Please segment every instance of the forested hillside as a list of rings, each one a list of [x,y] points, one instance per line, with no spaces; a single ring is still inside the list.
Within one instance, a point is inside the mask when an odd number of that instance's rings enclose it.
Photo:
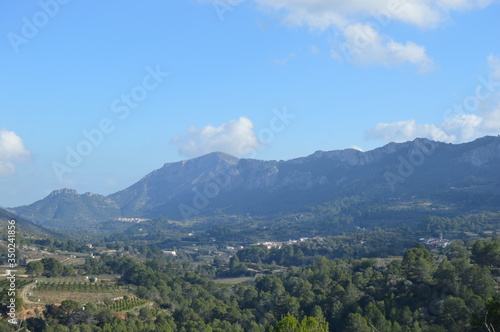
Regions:
[[[75,270],[62,269],[59,263],[48,260],[29,263],[27,272],[34,276],[47,271],[59,271],[51,277],[78,275],[116,276],[118,283],[133,291],[139,300],[130,300],[130,307],[114,302],[105,306],[86,301],[67,300],[59,304],[47,304],[25,321],[31,331],[291,331],[473,331],[492,331],[500,328],[500,295],[497,284],[500,276],[500,238],[496,235],[491,238],[456,241],[443,248],[429,250],[425,245],[419,244],[401,252],[402,256],[388,256],[381,258],[356,249],[358,245],[347,239],[341,244],[344,250],[330,249],[337,241],[329,238],[272,249],[256,246],[241,250],[226,263],[216,257],[206,263],[192,256],[169,257],[155,246],[135,246],[136,255],[102,255],[96,258],[88,258],[83,265]],[[149,303],[123,315],[115,313],[142,304]],[[76,287],[76,282],[58,286],[70,290]],[[14,331],[11,324],[3,323],[3,331]]]

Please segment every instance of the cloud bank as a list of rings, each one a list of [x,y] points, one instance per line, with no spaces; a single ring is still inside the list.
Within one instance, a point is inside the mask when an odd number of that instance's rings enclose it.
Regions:
[[[312,29],[321,31],[332,27],[342,37],[334,43],[332,54],[335,59],[351,61],[356,64],[379,64],[389,66],[396,66],[406,63],[414,64],[422,71],[428,71],[432,66],[432,59],[427,55],[425,47],[409,41],[403,42],[394,41],[391,37],[380,32],[393,22],[397,22],[425,29],[435,28],[448,20],[452,12],[479,9],[489,6],[495,0],[383,0],[379,1],[367,0],[354,0],[350,1],[334,0],[253,0],[265,10],[271,9],[281,14],[283,23],[292,26],[306,26]]]
[[[192,126],[182,135],[178,135],[172,138],[172,142],[177,145],[179,152],[183,155],[189,157],[195,157],[216,151],[223,152],[233,155],[238,156],[246,154],[260,146],[259,141],[255,133],[252,121],[246,117],[241,117],[236,120],[232,120],[217,127],[210,125],[200,128]]]
[[[337,0],[254,0],[260,4],[284,12],[284,22],[293,25],[305,25],[319,29],[325,29],[331,26],[346,26],[350,22],[363,19],[379,18],[390,15],[391,19],[424,28],[434,28],[447,19],[451,11],[463,11],[487,7],[495,1],[493,0],[384,0],[379,1],[367,0],[353,0],[349,1]]]
[[[412,140],[418,137],[424,137],[439,141],[454,143],[467,142],[486,135],[496,135],[500,134],[500,59],[490,54],[488,61],[490,68],[490,74],[487,80],[481,80],[481,84],[477,86],[474,93],[464,99],[461,105],[455,105],[455,111],[448,114],[440,125],[431,124],[418,124],[415,119],[399,121],[391,123],[380,123],[365,132],[365,138],[370,139],[400,142]],[[467,110],[473,111],[467,114]]]
[[[331,50],[332,56],[340,61],[347,60],[352,62],[357,65],[371,65],[398,66],[407,63],[417,66],[421,72],[425,72],[429,71],[434,67],[433,61],[427,54],[425,47],[421,46],[409,41],[403,44],[396,42],[389,37],[381,34],[371,25],[358,23],[349,26],[345,28],[344,33],[345,41],[341,43],[338,49]]]
[[[0,129],[0,175],[9,175],[15,172],[15,167],[14,162],[17,161],[27,160],[30,156],[30,152],[25,148],[23,142],[21,138],[15,134],[15,132],[4,129]]]

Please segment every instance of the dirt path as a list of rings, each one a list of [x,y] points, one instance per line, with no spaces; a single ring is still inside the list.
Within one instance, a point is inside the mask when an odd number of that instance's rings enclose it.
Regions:
[[[28,297],[27,293],[29,293],[31,289],[32,291],[32,286],[36,284],[36,283],[34,282],[27,284],[20,290],[20,294],[24,304],[38,304],[38,302],[35,302],[28,299]]]

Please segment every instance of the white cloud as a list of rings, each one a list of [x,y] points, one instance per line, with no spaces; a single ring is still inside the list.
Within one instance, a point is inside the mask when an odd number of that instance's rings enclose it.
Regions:
[[[218,127],[208,125],[202,128],[191,127],[181,136],[175,136],[172,140],[178,147],[180,153],[188,157],[194,157],[216,151],[223,152],[237,156],[246,154],[259,147],[259,141],[253,129],[254,126],[251,120],[246,117],[241,117],[237,120],[232,120]]]
[[[8,175],[14,173],[15,170],[14,161],[18,161],[27,160],[31,154],[24,146],[22,139],[13,132],[5,129],[0,129],[0,175]]]
[[[339,45],[339,51],[332,50],[332,55],[341,61],[343,57],[359,65],[366,65],[379,64],[387,66],[397,66],[406,63],[410,63],[418,66],[423,73],[433,68],[433,60],[427,55],[425,47],[416,44],[412,42],[407,42],[403,44],[394,41],[388,37],[380,34],[371,25],[361,24],[357,23],[346,27],[344,31],[345,41]]]
[[[417,137],[425,137],[434,140],[455,143],[459,143],[473,140],[486,135],[500,135],[500,59],[492,55],[488,56],[488,62],[490,66],[490,76],[488,80],[482,79],[476,88],[474,93],[464,99],[461,105],[455,105],[456,112],[448,113],[440,125],[428,124],[419,124],[414,120],[401,121],[390,123],[380,123],[365,132],[366,138],[383,140],[387,142],[392,141],[400,142],[411,140]],[[465,113],[462,110],[470,108],[470,104],[477,105],[476,109],[471,109],[475,112]]]
[[[500,104],[496,109],[478,114],[451,114],[438,126],[431,124],[419,124],[414,120],[401,121],[390,123],[380,123],[370,129],[366,130],[365,135],[367,139],[371,139],[382,140],[388,142],[402,142],[412,140],[418,137],[423,137],[442,142],[459,143],[470,141],[488,135],[496,135],[500,134]]]
[[[450,11],[462,11],[486,7],[491,4],[494,0],[383,0],[376,1],[370,0],[353,0],[349,1],[337,0],[255,0],[258,4],[284,12],[284,22],[295,25],[306,25],[312,28],[325,29],[331,26],[341,27],[351,23],[369,19],[390,19],[425,28],[432,28],[447,19]]]
[[[355,145],[348,148],[353,149],[358,151],[363,152],[365,151],[360,147]]]
[[[410,63],[418,66],[421,71],[428,71],[432,66],[432,60],[426,53],[425,47],[421,46],[409,41],[403,43],[395,41],[389,36],[384,35],[380,32],[394,21],[426,29],[435,28],[448,19],[451,12],[456,11],[465,11],[489,6],[495,0],[353,0],[349,1],[339,0],[253,0],[264,9],[270,8],[277,11],[283,15],[283,23],[294,26],[304,26],[321,31],[330,28],[334,29],[342,35],[335,43],[332,52],[336,59],[345,60],[345,49],[347,44],[357,49],[352,58],[354,64],[379,64],[392,66],[404,63]],[[365,32],[370,27],[371,42],[368,46],[359,48],[353,40],[359,37],[355,30],[361,26]]]
[[[365,134],[367,139],[379,139],[388,142],[402,142],[411,140],[417,137],[425,137],[439,141],[446,141],[454,140],[454,137],[450,136],[437,126],[430,124],[419,125],[415,120],[408,120],[406,121],[401,121],[390,123],[379,123],[373,128],[367,130]]]
[[[441,128],[448,133],[452,135],[453,139],[447,140],[450,142],[460,142],[469,141],[476,138],[482,136],[485,128],[483,127],[484,119],[480,116],[473,114],[452,114],[441,124]]]
[[[18,136],[12,131],[4,130],[6,129],[0,129],[0,159],[5,160],[17,160],[24,159],[29,156],[29,152],[24,146],[22,139]]]

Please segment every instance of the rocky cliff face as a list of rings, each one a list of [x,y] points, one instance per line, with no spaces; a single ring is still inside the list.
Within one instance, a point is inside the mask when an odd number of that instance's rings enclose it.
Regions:
[[[55,190],[50,193],[48,197],[53,197],[61,195],[78,195],[78,193],[76,190],[67,188],[65,188],[61,189]]]
[[[486,138],[479,139],[477,143],[482,144],[475,148],[465,152],[456,160],[459,162],[464,162],[472,164],[474,166],[482,166],[487,164],[498,159],[500,155],[500,139],[493,137],[484,137]]]

